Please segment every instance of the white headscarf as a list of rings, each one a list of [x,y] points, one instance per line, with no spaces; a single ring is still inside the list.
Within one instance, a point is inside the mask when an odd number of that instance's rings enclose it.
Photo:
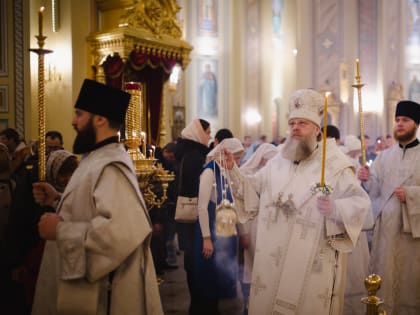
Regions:
[[[222,141],[214,148],[209,152],[206,159],[206,163],[210,162],[210,161],[215,159],[219,159],[219,155],[222,150],[222,149],[226,149],[233,154],[244,152],[244,148],[240,140],[236,138],[227,138]]]
[[[275,146],[269,143],[262,143],[246,162],[240,167],[241,171],[245,174],[253,174],[261,168],[263,159],[267,161],[276,155],[279,151]]]
[[[181,132],[181,134],[182,138],[190,140],[201,143],[206,146],[208,146],[208,143],[211,137],[204,131],[199,119],[195,119],[189,123]]]

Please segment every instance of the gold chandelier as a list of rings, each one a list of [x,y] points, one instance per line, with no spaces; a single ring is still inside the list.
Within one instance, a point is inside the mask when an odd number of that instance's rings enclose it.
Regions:
[[[164,204],[167,199],[167,190],[169,183],[174,180],[175,175],[162,168],[161,163],[157,163],[154,154],[154,150],[150,150],[149,158],[147,155],[147,142],[146,133],[142,131],[141,120],[142,107],[141,88],[141,83],[137,82],[125,82],[124,87],[125,91],[131,94],[130,102],[127,110],[125,126],[125,137],[124,144],[126,145],[128,153],[133,162],[140,189],[147,205],[148,209],[155,207],[159,208]]]

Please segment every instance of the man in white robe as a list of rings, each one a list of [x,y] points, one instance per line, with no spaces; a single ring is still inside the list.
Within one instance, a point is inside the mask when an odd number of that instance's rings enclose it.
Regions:
[[[376,199],[376,218],[372,244],[370,270],[382,277],[382,285],[378,294],[384,301],[384,309],[392,315],[400,315],[420,314],[420,174],[420,148],[419,141],[416,136],[420,120],[420,105],[411,101],[402,101],[397,104],[395,117],[394,136],[398,143],[382,152],[375,160],[370,168],[361,168],[358,175],[372,199]]]
[[[369,197],[360,185],[349,161],[337,147],[334,140],[327,141],[326,154],[325,184],[332,189],[331,194],[313,193],[320,184],[322,160],[322,143],[317,143],[317,138],[320,134],[320,125],[323,103],[323,95],[313,90],[306,89],[296,91],[291,97],[289,103],[289,136],[281,152],[267,163],[267,165],[251,177],[245,177],[230,159],[228,152],[228,168],[233,167],[230,173],[236,191],[235,195],[237,204],[243,204],[246,211],[254,209],[259,211],[257,241],[251,287],[249,315],[278,314],[341,314],[342,311],[346,265],[346,253],[352,250],[358,239],[366,214],[370,209]]]
[[[56,199],[60,199],[55,213],[48,213],[42,216],[38,225],[40,236],[47,240],[36,289],[34,304],[32,310],[32,315],[102,315],[163,314],[157,284],[150,248],[151,225],[142,196],[139,190],[132,162],[122,145],[118,143],[117,131],[124,120],[130,97],[128,93],[112,88],[91,80],[85,80],[75,106],[75,116],[72,123],[77,133],[73,148],[74,153],[85,155],[61,197],[49,184],[36,182],[33,189],[35,200],[42,205],[52,205]]]

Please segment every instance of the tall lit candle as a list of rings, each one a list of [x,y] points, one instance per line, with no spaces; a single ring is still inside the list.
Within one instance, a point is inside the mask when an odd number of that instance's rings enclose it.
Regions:
[[[359,59],[356,59],[356,77],[360,77],[360,64]]]
[[[320,186],[323,187],[325,186],[325,170],[326,150],[327,129],[327,122],[328,102],[328,97],[330,93],[326,91],[324,98],[323,122],[323,135],[322,156],[322,160],[321,177]]]
[[[147,154],[146,149],[146,134],[145,132],[141,132],[140,135],[141,135],[141,139],[143,140],[142,146],[142,150],[145,158]]]
[[[43,12],[45,8],[43,5],[42,8],[41,6],[38,13],[39,23],[39,36],[42,37],[43,35]]]

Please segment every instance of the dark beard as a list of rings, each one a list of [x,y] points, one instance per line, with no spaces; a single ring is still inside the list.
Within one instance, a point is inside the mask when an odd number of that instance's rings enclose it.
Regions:
[[[409,141],[415,139],[416,131],[417,133],[417,128],[413,127],[411,130],[407,131],[408,132],[402,135],[398,136],[397,137],[395,130],[394,133],[394,139],[398,141],[398,142],[402,142],[404,143]]]
[[[309,139],[296,140],[289,136],[286,141],[282,150],[282,156],[287,159],[293,161],[299,161],[303,160],[307,158],[311,155],[315,148],[316,144],[316,139],[313,140]]]
[[[78,131],[73,146],[73,152],[76,154],[83,154],[92,151],[96,142],[96,134],[92,121],[92,116],[89,120],[87,125],[82,129]]]

